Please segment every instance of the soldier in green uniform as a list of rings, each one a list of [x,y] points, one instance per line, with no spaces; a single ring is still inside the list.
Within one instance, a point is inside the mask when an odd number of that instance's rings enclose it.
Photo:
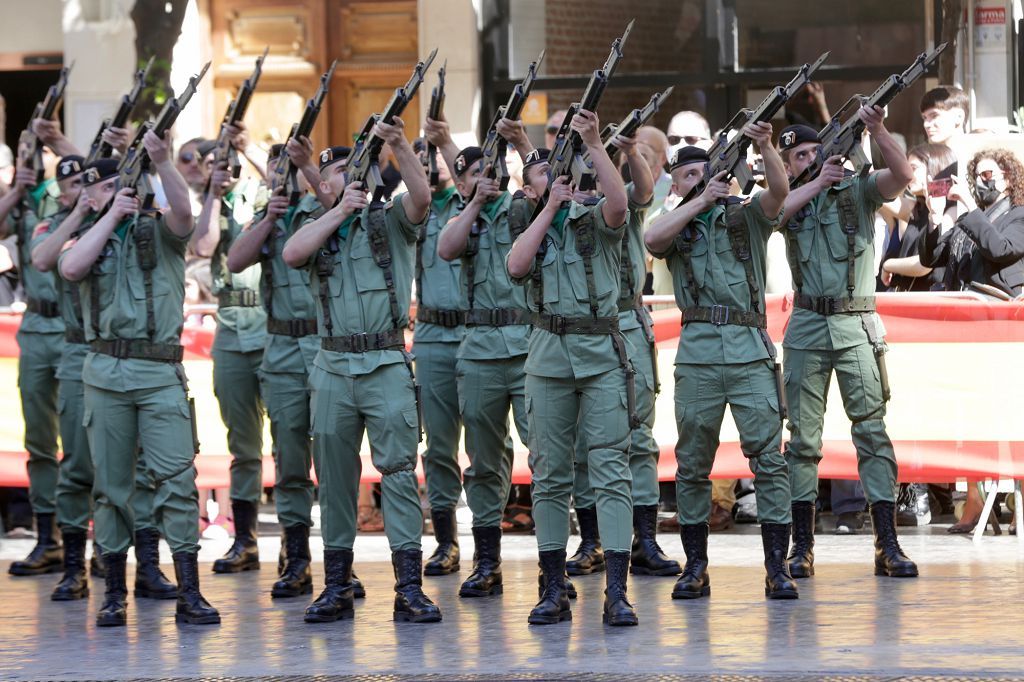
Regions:
[[[504,263],[514,239],[510,221],[511,193],[500,190],[497,180],[486,177],[481,147],[471,146],[460,151],[453,163],[459,193],[470,199],[445,228],[438,243],[438,255],[447,260],[462,259],[462,293],[468,329],[458,352],[457,378],[459,406],[466,428],[465,444],[471,466],[464,472],[467,501],[473,513],[474,571],[460,587],[460,597],[487,596],[503,592],[501,565],[501,516],[509,495],[513,457],[509,426],[510,408],[521,440],[528,442],[524,370],[530,330],[530,317],[523,288],[511,282]],[[522,155],[530,150],[524,131],[509,120],[504,131]]]
[[[781,451],[782,419],[775,364],[775,347],[766,331],[764,290],[768,240],[776,228],[788,188],[788,177],[771,141],[770,123],[749,124],[739,133],[752,140],[764,158],[767,189],[745,202],[731,196],[723,172],[709,179],[703,191],[680,207],[655,219],[646,231],[645,242],[653,255],[666,259],[673,280],[677,304],[682,312],[682,329],[676,358],[675,407],[678,432],[676,488],[680,534],[687,560],[671,596],[680,600],[710,595],[707,547],[711,506],[711,472],[727,404],[738,429],[741,449],[753,474],[766,570],[765,595],[773,599],[796,599],[799,593],[786,564],[791,517],[787,467]],[[698,147],[683,147],[672,162],[673,192],[685,198],[704,176],[708,154]]]
[[[636,371],[636,405],[640,422],[631,434],[629,460],[632,479],[633,531],[630,571],[635,574],[663,576],[679,575],[680,564],[665,555],[656,540],[659,490],[657,469],[660,451],[652,433],[655,415],[655,399],[659,388],[652,320],[648,311],[640,302],[646,273],[646,254],[643,244],[643,228],[647,211],[651,204],[654,188],[652,169],[638,149],[636,139],[617,136],[612,142],[623,151],[632,182],[627,187],[629,218],[621,242],[619,328],[627,344],[627,353]],[[580,529],[581,541],[576,553],[566,562],[569,575],[588,574],[606,568],[598,528],[594,493],[590,484],[587,460],[586,434],[582,431],[577,439],[573,500]]]
[[[404,331],[408,325],[416,239],[429,211],[430,191],[422,166],[404,134],[403,122],[396,117],[393,124],[376,123],[375,130],[393,152],[409,191],[385,205],[371,204],[358,182],[345,184],[344,168],[327,175],[326,183],[341,199],[319,218],[309,221],[286,242],[282,256],[288,265],[311,269],[311,287],[319,299],[318,318],[321,345],[310,377],[313,446],[319,461],[321,513],[325,552],[326,588],[306,611],[306,621],[323,622],[352,616],[353,590],[351,575],[361,463],[359,451],[364,430],[368,432],[373,464],[382,475],[382,508],[396,577],[394,619],[418,622],[440,622],[442,612],[422,593],[422,519],[415,468],[419,416],[411,356],[404,350]]]
[[[263,405],[260,389],[260,371],[266,339],[266,314],[259,299],[260,266],[253,265],[239,273],[230,272],[226,262],[231,243],[267,202],[266,193],[258,182],[236,180],[226,166],[210,169],[210,180],[191,240],[192,249],[199,257],[209,257],[213,292],[218,301],[217,326],[211,353],[213,364],[213,387],[227,433],[228,449],[231,455],[230,492],[235,539],[225,555],[212,564],[213,573],[231,573],[260,569],[256,535],[258,508],[262,493]],[[231,127],[231,145],[244,138],[244,129]],[[204,161],[213,164],[213,149]]]
[[[50,596],[54,601],[70,601],[88,596],[84,557],[86,536],[92,515],[93,464],[83,420],[84,404],[83,364],[88,351],[85,335],[79,285],[60,278],[59,283],[60,305],[65,327],[65,340],[57,376],[59,381],[58,405],[62,450],[56,496],[57,518],[64,544],[64,575]],[[54,271],[63,245],[88,230],[95,221],[95,212],[113,192],[118,163],[111,159],[102,160],[82,169],[82,157],[64,157],[58,167],[58,181],[63,173],[71,172],[78,183],[67,191],[69,201],[76,197],[73,208],[64,208],[49,219],[40,223],[32,242],[32,265],[41,272]],[[137,470],[136,487],[132,500],[135,517],[135,552],[138,565],[134,594],[141,598],[174,599],[178,589],[163,574],[159,566],[159,532],[153,519],[154,485],[140,457]],[[99,545],[94,543],[90,570],[94,577],[104,577]]]
[[[431,187],[432,192],[430,212],[417,240],[415,281],[417,302],[413,349],[416,371],[423,388],[421,403],[426,445],[423,462],[431,518],[437,548],[424,564],[425,575],[444,575],[460,570],[460,556],[455,509],[462,490],[462,476],[458,461],[459,440],[462,429],[456,378],[456,356],[465,332],[465,314],[460,294],[460,261],[445,260],[438,255],[438,241],[441,231],[460,206],[460,199],[446,162],[437,158],[438,182]],[[427,148],[420,139],[416,141],[421,160],[426,161]]]
[[[604,198],[576,201],[567,177],[554,179],[546,205],[513,245],[506,262],[512,280],[527,284],[527,300],[535,316],[526,365],[526,395],[534,506],[540,561],[545,583],[541,599],[529,615],[529,623],[548,624],[572,618],[564,579],[570,498],[573,485],[573,445],[579,431],[587,433],[589,473],[597,498],[598,522],[607,564],[604,621],[612,625],[635,625],[639,621],[625,594],[632,537],[630,520],[632,516],[628,454],[631,427],[636,423],[633,401],[633,372],[618,324],[621,245],[628,214],[628,198],[622,180],[602,144],[596,114],[581,110],[570,124],[589,152]],[[542,196],[547,187],[546,172],[531,172],[524,193],[532,199]]]
[[[863,107],[859,113],[888,168],[865,175],[845,175],[839,157],[828,158],[819,174],[793,190],[785,202],[784,229],[795,291],[793,312],[784,338],[786,387],[790,409],[789,426],[791,437],[786,450],[792,487],[793,545],[789,560],[792,576],[802,578],[813,575],[814,517],[823,420],[831,375],[836,375],[857,454],[859,475],[870,507],[875,543],[875,574],[897,577],[917,577],[917,566],[904,554],[898,542],[895,524],[896,457],[884,424],[889,389],[884,371],[884,331],[875,310],[874,234],[875,213],[882,204],[898,196],[913,177],[907,158],[885,126],[883,109]],[[813,128],[792,125],[780,134],[780,144],[789,175],[797,178],[814,160],[820,142]]]
[[[95,528],[106,566],[106,594],[96,620],[99,626],[123,626],[127,621],[126,555],[134,526],[132,502],[139,445],[157,485],[154,514],[161,520],[163,534],[172,550],[178,586],[176,621],[190,623],[220,623],[220,615],[200,594],[198,567],[198,495],[196,487],[194,419],[187,394],[180,339],[183,324],[184,258],[193,223],[186,184],[170,160],[170,142],[149,131],[144,137],[144,146],[161,181],[169,208],[165,214],[142,213],[133,189],[121,188],[97,223],[64,250],[59,259],[60,274],[70,282],[83,282],[80,288],[86,336],[91,348],[84,362],[82,379],[85,385],[84,417],[94,464]]]

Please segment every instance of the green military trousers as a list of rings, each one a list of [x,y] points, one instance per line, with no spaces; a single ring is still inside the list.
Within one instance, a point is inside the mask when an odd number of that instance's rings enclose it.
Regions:
[[[87,532],[92,513],[94,469],[84,421],[84,384],[80,381],[60,380],[58,396],[58,408],[62,449],[56,493],[56,506],[57,522],[62,530],[74,529]],[[153,503],[155,491],[149,472],[145,469],[144,458],[140,457],[137,466],[135,491],[132,501],[134,512],[134,527],[136,531],[156,527],[153,517]]]
[[[826,402],[831,376],[835,372],[845,410],[852,423],[851,432],[857,455],[859,476],[869,503],[895,500],[897,465],[894,450],[884,424],[886,409],[876,360],[870,343],[863,344],[839,350],[815,350],[785,349],[785,380],[789,405],[789,428],[792,434],[786,452],[789,465],[793,501],[813,501],[817,498],[818,480],[818,463],[821,459],[822,431]]]
[[[380,366],[368,374],[344,377],[315,366],[310,375],[313,444],[319,462],[320,503],[322,531],[325,548],[331,550],[352,549],[357,529],[357,504],[361,473],[360,448],[365,430],[368,437],[373,465],[381,473],[382,509],[385,530],[392,551],[420,550],[423,520],[415,471],[418,439],[418,416],[413,379],[405,364],[395,363]]]
[[[211,354],[213,365],[213,388],[218,401],[223,422],[227,431],[228,448],[232,458],[230,466],[230,499],[258,504],[261,498],[262,486],[263,403],[261,398],[259,377],[263,350],[244,352],[213,348]]]
[[[720,441],[720,433],[726,405],[730,407],[739,435],[741,449],[753,474],[759,522],[785,524],[791,523],[790,484],[786,462],[780,449],[782,429],[774,371],[769,360],[748,363],[707,365],[679,364],[675,370],[675,409],[678,434],[676,449],[677,470],[676,485],[678,519],[681,526],[707,523],[711,508],[711,483],[709,477]]]
[[[263,399],[266,403],[275,455],[275,481],[274,496],[279,523],[285,528],[299,525],[312,527],[311,511],[314,497],[314,484],[309,472],[314,454],[310,437],[310,397],[307,373],[276,373],[264,372],[262,376]]]
[[[417,375],[422,386],[421,405],[426,446],[423,455],[423,462],[428,501],[432,510],[452,509],[457,505],[462,489],[462,477],[458,457],[460,431],[462,426],[456,380],[456,354],[460,344],[456,342],[416,342],[413,348]]]
[[[144,475],[150,477],[155,486],[155,496],[151,507],[172,552],[198,552],[198,520],[199,514],[190,412],[184,388],[180,385],[122,391],[112,391],[85,384],[83,422],[86,427],[95,470],[94,490],[96,539],[106,552],[117,554],[126,552],[131,543],[135,520],[135,488],[141,446]]]
[[[24,420],[24,444],[28,454],[28,470],[30,503],[35,514],[53,514],[56,510],[56,491],[58,476],[57,446],[59,423],[57,407],[58,381],[56,376],[61,357],[64,340],[63,333],[43,333],[23,332],[19,330],[16,337],[20,349],[18,383]]]
[[[470,464],[464,474],[467,502],[473,514],[473,527],[500,527],[503,512],[509,496],[514,453],[510,436],[509,413],[511,408],[519,436],[524,443],[528,442],[528,436],[525,385],[524,356],[487,360],[460,359],[457,374],[459,408],[465,427],[465,445]]]
[[[652,432],[655,418],[655,381],[654,350],[651,343],[646,339],[642,327],[622,332],[626,339],[629,356],[636,371],[636,409],[642,423],[632,431],[629,452],[629,463],[632,479],[632,500],[634,506],[646,506],[657,505],[660,499],[658,481],[658,464],[660,450]],[[575,475],[573,491],[574,506],[578,509],[594,507],[596,500],[590,484],[585,433],[581,431],[576,441],[575,454]]]
[[[628,457],[630,438],[625,379],[621,369],[616,368],[590,377],[582,378],[556,378],[528,375],[525,382],[531,471],[533,475],[533,510],[539,551],[565,550],[569,534],[569,506],[574,480],[573,467],[575,442],[579,433],[586,435],[590,480],[595,492],[599,531],[605,550],[630,551],[632,539],[632,516],[631,479]]]

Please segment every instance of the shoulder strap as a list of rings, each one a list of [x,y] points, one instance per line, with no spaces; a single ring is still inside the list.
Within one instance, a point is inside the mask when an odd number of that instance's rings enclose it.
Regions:
[[[418,303],[422,303],[423,293],[422,283],[423,271],[423,247],[426,240],[428,227],[430,219],[436,215],[432,205],[427,218],[424,222],[417,235],[415,265],[415,280],[416,292]]]
[[[157,257],[155,227],[155,220],[147,218],[141,220],[137,217],[134,232],[136,248],[137,262],[143,276],[145,295],[147,335],[150,341],[154,339],[156,331],[153,286],[153,272],[157,264]]]
[[[372,207],[369,211],[369,223],[367,230],[371,252],[376,265],[382,270],[388,293],[390,312],[393,328],[397,329],[401,328],[402,313],[399,307],[392,265],[393,261],[390,249],[390,241],[387,234],[385,222],[385,207],[382,205],[378,207]]]
[[[475,280],[476,258],[479,252],[479,246],[481,230],[481,222],[479,216],[471,227],[462,259],[464,271],[466,276],[467,295],[468,309],[474,309],[475,295]]]
[[[576,239],[576,247],[583,260],[588,294],[588,301],[592,317],[598,318],[598,300],[594,276],[592,259],[596,249],[596,241],[594,223],[592,212],[589,211],[576,220],[573,228]]]
[[[756,313],[760,313],[760,289],[753,270],[749,240],[749,236],[743,214],[743,206],[739,203],[732,203],[727,206],[725,216],[728,236],[732,252],[735,258],[743,265],[750,295],[750,309]]]
[[[847,284],[848,296],[852,298],[855,290],[855,265],[856,261],[855,244],[855,237],[859,227],[859,219],[856,204],[851,187],[847,187],[838,192],[838,203],[842,229],[846,235],[848,248],[847,267]]]
[[[264,284],[264,290],[263,297],[264,307],[268,318],[273,318],[273,291],[274,287],[273,270],[273,256],[276,245],[276,238],[277,226],[276,221],[268,234],[261,249],[261,278]]]
[[[328,337],[333,336],[333,323],[330,308],[329,280],[335,270],[335,257],[340,249],[337,236],[333,233],[317,253],[315,264],[318,278],[318,296],[321,306],[324,328]]]
[[[633,277],[633,269],[629,251],[629,235],[628,228],[625,228],[620,247],[620,301],[628,301],[635,304],[637,298],[636,283]]]
[[[675,248],[680,255],[683,268],[683,274],[686,279],[686,286],[690,291],[693,301],[693,305],[699,305],[699,290],[695,279],[692,262],[692,251],[694,242],[699,238],[699,234],[692,227],[692,223],[684,227],[674,239],[673,243]]]
[[[232,289],[230,273],[227,267],[227,253],[230,247],[231,239],[230,223],[231,219],[231,210],[222,200],[218,222],[218,227],[220,235],[210,261],[211,279],[215,282],[219,281],[221,288]]]

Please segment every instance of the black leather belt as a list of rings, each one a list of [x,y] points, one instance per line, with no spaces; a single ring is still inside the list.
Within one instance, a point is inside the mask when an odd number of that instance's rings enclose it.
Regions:
[[[466,326],[488,326],[499,327],[515,325],[530,325],[531,321],[529,312],[521,309],[494,308],[492,309],[472,309],[466,312]]]
[[[129,358],[174,363],[182,362],[184,349],[180,344],[153,343],[146,340],[132,339],[117,339],[113,340],[93,340],[90,344],[90,351],[123,359]]]
[[[692,322],[707,323],[717,326],[732,325],[760,328],[766,328],[767,319],[766,315],[749,311],[721,305],[713,306],[693,306],[685,308],[682,313],[681,326]]]
[[[619,331],[619,317],[565,317],[560,315],[536,314],[533,321],[534,326],[557,335],[576,334],[610,334]]]
[[[466,312],[461,310],[443,309],[436,309],[419,306],[417,308],[416,321],[448,328],[456,328],[465,324]]]
[[[26,311],[48,318],[54,318],[60,316],[59,304],[55,301],[45,300],[32,298],[28,298],[26,302]]]
[[[250,289],[233,289],[220,291],[217,296],[218,302],[218,306],[222,308],[233,307],[254,307],[260,305],[258,298],[258,292]]]
[[[794,306],[828,316],[838,314],[852,314],[868,312],[875,312],[875,296],[843,297],[839,298],[829,297],[814,297],[797,292],[794,297]]]
[[[298,319],[284,320],[273,318],[268,318],[267,323],[267,330],[270,334],[287,336],[297,338],[313,335],[317,333],[317,319]]]
[[[84,330],[80,329],[66,328],[65,331],[64,338],[66,343],[84,345],[86,341]]]
[[[323,349],[335,352],[354,352],[359,353],[378,350],[400,349],[405,347],[404,331],[400,329],[392,329],[387,331],[378,333],[365,333],[346,336],[337,336],[325,337],[321,339],[321,345]]]

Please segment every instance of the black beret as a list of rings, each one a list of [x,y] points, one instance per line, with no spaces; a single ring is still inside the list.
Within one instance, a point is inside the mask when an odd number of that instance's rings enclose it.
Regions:
[[[319,170],[322,171],[331,165],[338,162],[347,160],[352,150],[349,146],[332,146],[321,151],[319,157]]]
[[[113,159],[100,159],[86,166],[83,181],[83,186],[90,186],[104,181],[117,176],[119,162]]]
[[[670,165],[670,170],[674,170],[681,166],[696,163],[708,163],[710,158],[706,150],[695,146],[685,146],[678,149]]]
[[[550,154],[550,150],[546,148],[538,148],[529,152],[524,162],[524,168],[529,167],[548,161]]]
[[[464,173],[476,162],[483,158],[483,152],[481,148],[477,146],[471,146],[465,148],[460,151],[455,160],[455,175],[460,176]]]
[[[281,143],[276,143],[271,145],[268,154],[268,158],[275,158],[280,156],[284,152],[285,148],[285,144]]]
[[[807,125],[799,124],[795,124],[787,127],[780,132],[779,141],[780,150],[785,151],[793,148],[801,144],[810,142],[817,143],[821,143],[817,131]]]
[[[56,180],[63,180],[81,173],[84,169],[84,157],[77,155],[68,155],[61,158],[56,171]]]

